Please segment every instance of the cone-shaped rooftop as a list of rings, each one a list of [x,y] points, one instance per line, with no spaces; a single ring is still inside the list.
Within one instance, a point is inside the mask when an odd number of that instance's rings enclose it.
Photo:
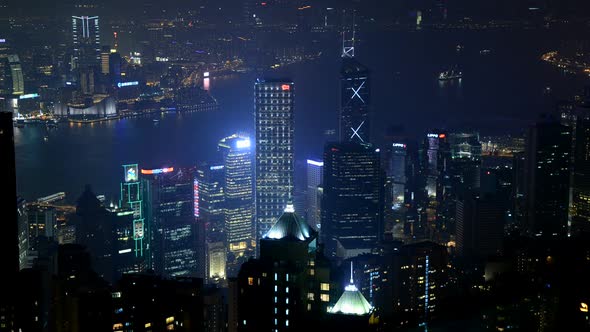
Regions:
[[[265,239],[296,239],[302,241],[306,240],[311,236],[312,230],[306,222],[298,217],[295,213],[293,204],[289,203],[285,209],[282,215],[272,227],[264,236]]]
[[[351,273],[350,284],[345,287],[345,291],[330,312],[334,314],[338,313],[352,315],[363,315],[368,314],[372,311],[372,307],[362,294],[353,283],[352,262],[351,263]]]

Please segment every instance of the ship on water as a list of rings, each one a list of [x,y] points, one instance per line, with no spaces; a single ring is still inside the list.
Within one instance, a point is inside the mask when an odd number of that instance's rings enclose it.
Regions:
[[[462,72],[458,70],[453,68],[453,69],[446,70],[440,73],[439,72],[438,80],[440,81],[444,81],[461,79],[462,77]]]

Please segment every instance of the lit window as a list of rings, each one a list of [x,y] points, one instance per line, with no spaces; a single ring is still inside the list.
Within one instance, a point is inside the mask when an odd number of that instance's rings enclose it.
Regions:
[[[308,303],[307,306],[307,311],[311,311],[311,303]]]
[[[274,324],[277,325],[278,325],[278,319],[275,318],[274,320]]]
[[[314,269],[310,269],[309,271],[309,275],[314,276],[315,274],[315,270]]]
[[[248,277],[248,285],[250,285],[250,286],[254,284],[254,280],[253,277]]]
[[[329,294],[321,294],[320,297],[322,302],[329,302]]]
[[[246,325],[246,320],[243,320],[243,325]]]
[[[275,296],[274,298],[274,302],[277,303],[278,302],[278,298]]]
[[[289,309],[286,309],[286,314],[288,317],[289,313]]]
[[[289,320],[286,320],[285,325],[288,326],[289,326]]]
[[[308,293],[307,295],[307,299],[310,300],[314,300],[314,293]]]
[[[278,273],[275,273],[274,278],[275,281],[279,280],[278,279]]]
[[[289,293],[289,287],[286,287],[285,291],[287,292],[285,293]]]
[[[324,291],[328,291],[330,290],[330,286],[329,283],[321,283],[321,290]]]

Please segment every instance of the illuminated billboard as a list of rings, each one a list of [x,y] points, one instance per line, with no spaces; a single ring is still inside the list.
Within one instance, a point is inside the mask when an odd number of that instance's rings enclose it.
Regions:
[[[141,169],[141,174],[149,175],[165,173],[173,172],[175,168],[171,167],[166,167],[168,168],[152,169]]]
[[[27,94],[19,96],[19,99],[28,99],[35,98],[39,97],[39,94],[37,93],[33,93],[31,94]]]
[[[138,165],[136,164],[132,164],[128,165],[123,165],[124,168],[125,182],[134,182],[138,181]]]
[[[121,82],[117,83],[118,88],[130,86],[135,86],[139,85],[139,82],[137,81],[132,81],[130,82]]]
[[[194,197],[194,215],[197,219],[199,216],[199,183],[197,179],[194,179],[193,185]]]

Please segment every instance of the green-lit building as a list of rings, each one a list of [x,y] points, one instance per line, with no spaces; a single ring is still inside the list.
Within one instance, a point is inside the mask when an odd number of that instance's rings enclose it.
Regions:
[[[127,226],[119,225],[119,227],[126,236],[131,237],[133,245],[131,248],[125,248],[123,253],[120,251],[117,253],[122,254],[132,253],[134,260],[133,265],[125,268],[125,273],[142,272],[152,268],[150,247],[151,233],[148,213],[148,209],[145,203],[145,197],[150,195],[149,190],[139,178],[139,169],[137,164],[123,165],[124,173],[124,180],[121,184],[121,191],[119,204],[119,208],[123,210],[128,210],[133,212],[133,218],[131,224]]]

